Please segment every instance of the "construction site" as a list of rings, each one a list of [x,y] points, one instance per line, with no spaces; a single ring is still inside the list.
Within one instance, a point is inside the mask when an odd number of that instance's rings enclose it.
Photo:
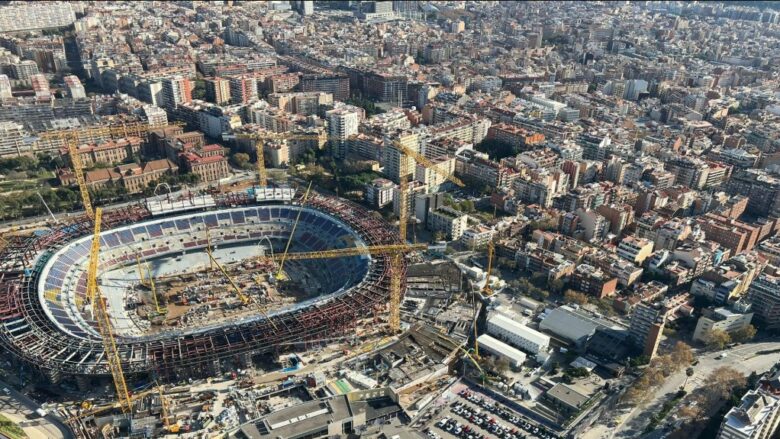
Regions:
[[[390,265],[384,255],[362,255],[316,259],[295,259],[284,262],[265,255],[283,253],[288,245],[291,253],[398,243],[397,233],[364,209],[340,199],[312,194],[303,208],[296,199],[285,203],[264,200],[261,206],[247,196],[214,199],[215,210],[176,215],[175,210],[154,218],[149,210],[138,208],[107,212],[103,217],[98,281],[106,302],[125,373],[141,373],[165,376],[197,371],[203,375],[218,371],[218,361],[272,351],[277,343],[331,338],[355,328],[363,320],[381,319],[387,307]],[[91,223],[85,218],[41,234],[11,239],[4,249],[2,325],[2,339],[7,348],[40,369],[54,382],[70,376],[86,377],[108,373],[107,362],[90,307],[87,286]],[[289,241],[292,229],[297,228],[296,239]]]
[[[73,164],[86,212],[24,233],[6,234],[0,253],[0,346],[51,388],[75,388],[71,402],[52,407],[80,437],[147,437],[192,431],[227,431],[277,409],[344,395],[346,404],[359,404],[359,389],[374,389],[382,382],[384,411],[371,411],[378,395],[367,395],[372,403],[359,406],[378,416],[395,416],[425,394],[429,380],[444,380],[461,340],[425,328],[423,317],[444,313],[462,284],[460,278],[450,279],[447,270],[425,266],[412,277],[414,292],[400,309],[407,283],[407,264],[423,261],[426,245],[405,243],[407,217],[402,214],[397,228],[356,203],[310,190],[268,185],[262,158],[262,141],[258,142],[258,185],[235,192],[187,193],[153,197],[118,209],[93,208],[78,161]],[[71,149],[82,132],[62,132],[61,138]],[[365,374],[374,361],[387,362],[371,376]],[[409,365],[394,371],[399,359],[408,358]],[[410,326],[402,333],[401,312]],[[343,363],[358,355],[359,363]],[[191,383],[186,389],[175,384]]]

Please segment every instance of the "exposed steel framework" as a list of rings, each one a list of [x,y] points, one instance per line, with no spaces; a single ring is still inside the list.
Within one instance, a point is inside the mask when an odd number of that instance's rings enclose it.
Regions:
[[[260,318],[238,324],[230,323],[204,331],[180,334],[176,333],[148,340],[116,337],[116,346],[121,366],[128,377],[141,374],[145,375],[170,376],[213,373],[221,360],[236,358],[240,355],[270,353],[292,345],[318,344],[320,340],[351,333],[361,319],[374,319],[384,316],[390,294],[391,257],[384,254],[372,255],[370,267],[360,283],[341,294],[306,307],[275,315],[272,320]],[[11,236],[0,254],[0,346],[20,359],[32,365],[54,381],[70,376],[110,376],[111,372],[101,339],[77,339],[62,331],[44,312],[44,300],[38,296],[39,274],[55,251],[78,238],[92,234],[93,221],[85,215],[56,226],[45,234],[23,237]],[[358,234],[367,246],[395,245],[400,241],[397,233],[382,220],[356,204],[337,198],[312,193],[306,202],[307,207],[338,219]],[[103,212],[102,224],[104,230],[141,222],[151,218],[150,212],[140,204]],[[255,201],[245,193],[231,193],[217,198],[217,211],[229,207],[253,205]],[[401,256],[392,269],[399,273],[399,293],[404,291],[406,264]],[[136,264],[133,254],[131,264]]]

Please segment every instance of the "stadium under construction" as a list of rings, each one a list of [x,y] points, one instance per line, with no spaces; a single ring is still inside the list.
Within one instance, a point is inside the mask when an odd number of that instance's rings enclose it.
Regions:
[[[303,193],[279,188],[228,194],[190,196],[175,200],[163,197],[137,205],[106,211],[103,216],[98,281],[105,296],[124,372],[127,376],[173,379],[217,374],[225,361],[247,364],[253,355],[278,353],[288,347],[351,335],[359,324],[382,319],[387,306],[393,268],[405,272],[405,263],[391,267],[391,256],[362,254],[331,259],[291,260],[284,265],[283,281],[275,281],[277,266],[268,267],[263,255],[274,252],[308,252],[362,246],[397,244],[400,240],[395,228],[364,208],[345,200],[312,192],[304,201]],[[93,222],[84,215],[27,236],[9,236],[0,256],[0,344],[55,383],[72,377],[82,385],[89,385],[90,378],[111,376],[103,344],[85,296]],[[232,270],[245,276],[238,286],[232,280],[198,288],[196,280],[218,275],[211,266],[220,258],[222,273]],[[234,291],[252,297],[248,303],[230,299]],[[274,300],[294,290],[299,293],[295,300]]]

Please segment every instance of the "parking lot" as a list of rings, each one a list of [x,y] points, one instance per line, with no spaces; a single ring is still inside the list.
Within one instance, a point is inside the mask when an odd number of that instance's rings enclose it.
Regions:
[[[435,411],[436,415],[432,417],[425,431],[427,437],[431,439],[486,439],[490,438],[509,439],[555,439],[559,438],[554,433],[477,391],[461,383],[457,383],[444,394],[436,403],[439,408]]]

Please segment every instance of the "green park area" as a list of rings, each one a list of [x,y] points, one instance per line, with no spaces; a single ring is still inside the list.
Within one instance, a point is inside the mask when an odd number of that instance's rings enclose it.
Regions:
[[[7,436],[11,439],[22,439],[27,437],[21,427],[20,427],[9,419],[2,415],[0,415],[0,434]]]

